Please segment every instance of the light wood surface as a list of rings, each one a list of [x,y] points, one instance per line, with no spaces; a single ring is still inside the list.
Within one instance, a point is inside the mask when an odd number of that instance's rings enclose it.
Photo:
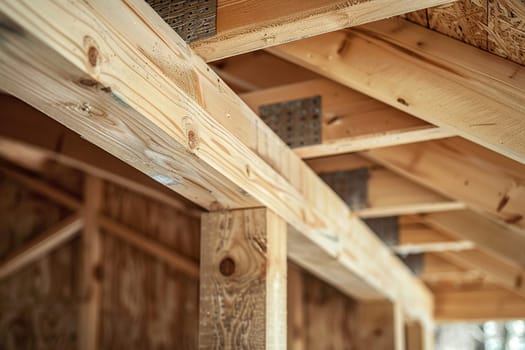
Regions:
[[[350,2],[346,1],[310,0],[284,2],[275,0],[261,2],[256,0],[219,0],[217,10],[217,35],[192,44],[197,53],[207,61],[211,61],[292,41],[348,27],[366,23],[429,7],[453,2],[451,0],[400,0],[393,3],[387,0],[355,1]]]
[[[199,334],[199,349],[286,349],[286,292],[287,288],[286,275],[287,268],[286,251],[286,222],[267,209],[261,208],[210,213],[202,215],[201,244],[200,315]]]
[[[378,22],[345,31],[339,31],[271,48],[271,52],[397,108],[522,163],[525,163],[525,122],[521,116],[525,111],[525,69],[519,65],[404,20],[397,18]]]
[[[265,206],[284,218],[295,231],[295,238],[310,243],[317,248],[315,256],[325,256],[329,270],[313,262],[312,254],[301,256],[316,274],[333,274],[329,278],[334,281],[341,280],[333,276],[347,275],[359,282],[360,298],[387,294],[388,298],[400,302],[414,318],[427,318],[432,302],[427,290],[409,271],[371,232],[361,227],[362,223],[347,220],[350,214],[345,204],[291,151],[266,127],[258,122],[258,118],[176,34],[143,1],[113,2],[67,3],[8,1],[2,4],[1,13],[14,28],[23,28],[25,35],[16,35],[17,31],[3,31],[7,39],[1,56],[5,63],[0,71],[6,90],[28,102],[77,132],[82,136],[205,208],[216,210]],[[374,251],[382,259],[368,260],[366,251]],[[402,281],[403,288],[388,288],[394,280]],[[60,18],[56,27],[43,18]]]

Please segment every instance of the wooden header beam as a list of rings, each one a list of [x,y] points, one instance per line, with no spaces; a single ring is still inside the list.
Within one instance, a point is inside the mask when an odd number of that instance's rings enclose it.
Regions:
[[[254,0],[233,1],[229,0],[219,0],[217,11],[217,34],[209,39],[204,39],[192,44],[195,51],[207,61],[211,61],[292,41],[386,18],[430,7],[453,2],[453,0],[400,0],[393,2],[389,0],[349,1],[312,0],[308,1],[292,1],[268,0],[264,1]]]
[[[0,6],[0,58],[3,62],[0,73],[6,91],[35,106],[92,142],[191,200],[210,210],[217,210],[265,206],[283,218],[290,225],[289,236],[297,244],[311,244],[316,254],[294,255],[303,266],[308,266],[312,272],[332,281],[345,292],[361,298],[385,297],[400,304],[411,317],[429,320],[433,299],[426,288],[358,219],[353,218],[346,205],[290,150],[259,119],[144,1],[91,1],[87,3],[65,3],[22,1],[4,1]],[[354,285],[346,283],[340,276],[353,277]],[[312,262],[322,256],[326,257],[322,264]],[[56,18],[52,25],[46,18]]]
[[[525,121],[522,116],[525,112],[525,68],[517,64],[402,19],[397,18],[377,22],[345,31],[335,32],[271,48],[271,52],[406,112],[522,163],[525,163]]]

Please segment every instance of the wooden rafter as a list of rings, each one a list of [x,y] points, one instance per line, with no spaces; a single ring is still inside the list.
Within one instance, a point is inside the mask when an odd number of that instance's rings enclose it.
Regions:
[[[0,281],[13,273],[45,256],[47,254],[58,247],[65,242],[69,240],[81,230],[84,224],[82,216],[78,214],[73,215],[59,222],[43,232],[27,243],[23,245],[7,256],[0,262]]]
[[[449,3],[453,0],[399,0],[394,3],[388,0],[357,1],[335,1],[323,0],[282,2],[278,0],[265,1],[251,0],[238,1],[226,0],[219,0],[217,11],[217,34],[209,39],[204,39],[191,45],[195,51],[207,61],[211,61],[292,41],[344,28],[374,21],[429,7]]]
[[[525,298],[501,288],[493,286],[486,286],[479,288],[468,288],[453,290],[439,290],[435,291],[435,298],[436,306],[435,317],[438,322],[463,321],[470,321],[468,322],[478,321],[516,319],[520,319],[525,317]]]
[[[480,249],[488,253],[496,255],[503,259],[520,266],[525,267],[525,255],[523,249],[525,246],[525,235],[515,228],[510,225],[490,219],[470,210],[435,213],[428,214],[423,216],[423,220],[433,227],[439,230],[450,234],[456,237],[470,240]]]
[[[525,166],[464,140],[457,138],[452,139],[431,141],[415,145],[406,145],[373,150],[361,154],[368,159],[380,164],[401,175],[419,183],[447,196],[463,202],[472,207],[498,216],[516,226],[525,227]]]
[[[521,117],[525,111],[525,76],[523,67],[425,28],[401,19],[391,19],[344,31],[335,32],[272,48],[271,52],[388,104],[520,162],[525,163],[525,146],[522,141],[525,136],[525,120]]]
[[[7,1],[1,4],[3,26],[1,32],[3,38],[0,54],[4,63],[0,71],[6,90],[38,108],[101,147],[202,206],[212,210],[266,206],[284,218],[290,226],[289,235],[295,246],[309,243],[316,253],[288,252],[304,266],[334,283],[346,292],[362,298],[384,296],[401,304],[412,317],[426,319],[433,303],[427,290],[358,219],[349,219],[350,213],[345,204],[296,156],[275,137],[205,63],[201,61],[171,29],[143,1],[113,2],[66,3]],[[61,20],[52,25],[45,18],[47,14]],[[313,261],[324,256],[323,265]],[[341,276],[346,276],[355,283],[350,284]],[[367,259],[372,252],[377,259]],[[27,85],[42,89],[27,89]]]
[[[424,213],[456,210],[460,210],[465,208],[464,204],[458,201],[451,200],[444,196],[426,188],[395,173],[386,169],[379,167],[373,163],[353,154],[338,155],[340,156],[325,157],[308,160],[307,163],[316,173],[323,173],[364,168],[368,168],[367,195],[367,207],[358,211],[359,216],[367,218],[374,217],[394,216],[418,213]]]
[[[316,96],[321,96],[322,143],[295,148],[294,150],[302,159],[327,156],[376,148],[416,142],[448,137],[453,136],[450,132],[436,127],[385,104],[327,79],[316,79],[253,92],[239,95],[257,114],[260,106],[301,99]]]

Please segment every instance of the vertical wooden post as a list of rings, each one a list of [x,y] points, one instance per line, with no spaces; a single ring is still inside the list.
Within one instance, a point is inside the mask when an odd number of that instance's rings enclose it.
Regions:
[[[405,335],[405,325],[403,312],[401,307],[398,303],[393,305],[393,309],[394,339],[395,344],[394,349],[397,350],[406,350]]]
[[[418,322],[414,321],[406,325],[407,350],[434,350],[434,328],[433,324],[427,325],[425,326]]]
[[[85,226],[82,234],[81,247],[81,253],[82,259],[81,266],[79,324],[78,332],[79,346],[79,350],[94,350],[98,349],[98,336],[101,290],[101,278],[100,274],[102,257],[101,236],[97,220],[98,213],[102,205],[103,187],[102,179],[86,174],[84,190],[84,206],[83,211]]]
[[[286,223],[271,211],[259,208],[207,213],[202,216],[201,231],[201,266],[199,345],[200,349],[286,349]]]
[[[288,350],[306,350],[306,336],[305,331],[306,327],[305,320],[305,304],[303,296],[304,291],[302,270],[300,268],[294,265],[288,265],[287,285],[288,287],[287,294],[288,334]]]
[[[362,350],[370,349],[383,350],[405,350],[404,336],[398,333],[404,333],[402,319],[403,319],[400,308],[385,300],[383,301],[369,301],[359,303],[356,313],[355,349]],[[401,326],[398,325],[401,321]]]

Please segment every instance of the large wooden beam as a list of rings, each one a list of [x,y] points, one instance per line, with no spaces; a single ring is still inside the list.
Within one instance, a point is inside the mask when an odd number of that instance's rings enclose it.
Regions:
[[[258,118],[144,1],[110,1],[94,0],[87,3],[55,3],[51,1],[6,1],[1,4],[0,58],[3,62],[0,73],[5,90],[31,104],[99,146],[189,199],[210,210],[219,210],[265,206],[280,216],[290,225],[289,236],[297,245],[310,243],[316,254],[294,254],[303,266],[331,281],[347,293],[363,298],[386,297],[399,303],[412,317],[426,319],[432,307],[432,300],[428,291],[390,251],[357,219],[347,220],[351,215],[346,205],[290,150]],[[355,285],[344,283],[341,276],[351,277]],[[323,255],[323,263],[312,263]],[[52,25],[46,18],[58,19]],[[371,252],[378,258],[369,259]]]
[[[18,270],[43,257],[51,251],[55,249],[63,243],[72,238],[82,228],[84,221],[80,215],[75,214],[54,225],[37,236],[34,239],[23,245],[7,256],[0,261],[0,281]]]
[[[487,286],[483,288],[469,289],[445,290],[435,291],[436,305],[435,317],[438,322],[447,322],[464,321],[473,322],[495,320],[520,319],[525,318],[525,298],[504,289],[492,286]]]
[[[201,243],[200,313],[199,336],[199,349],[285,349],[287,342],[286,292],[287,288],[286,275],[287,268],[286,251],[286,223],[274,213],[264,208],[238,210],[204,214],[202,218]]]
[[[229,0],[219,0],[217,10],[217,35],[197,42],[191,45],[207,62],[292,41],[348,27],[375,21],[429,7],[449,3],[453,0],[399,0],[394,3],[388,0],[354,1],[341,1],[319,0],[284,2],[277,0],[264,1],[252,0],[235,1]]]
[[[324,79],[318,79],[242,94],[241,98],[258,114],[261,106],[316,96],[321,96],[321,133],[322,143],[294,148],[294,151],[302,158],[313,158],[403,144],[448,137],[453,136],[450,132],[436,127],[385,104],[330,80]]]
[[[517,226],[525,227],[525,166],[467,141],[457,138],[431,141],[415,145],[406,145],[373,150],[361,154],[368,159],[380,164],[403,176],[430,188],[446,196],[463,202],[474,208],[491,213]]]
[[[525,68],[519,65],[407,21],[398,18],[378,22],[345,31],[335,32],[271,48],[271,52],[395,107],[520,162],[525,163],[525,120],[522,116],[525,112]]]

